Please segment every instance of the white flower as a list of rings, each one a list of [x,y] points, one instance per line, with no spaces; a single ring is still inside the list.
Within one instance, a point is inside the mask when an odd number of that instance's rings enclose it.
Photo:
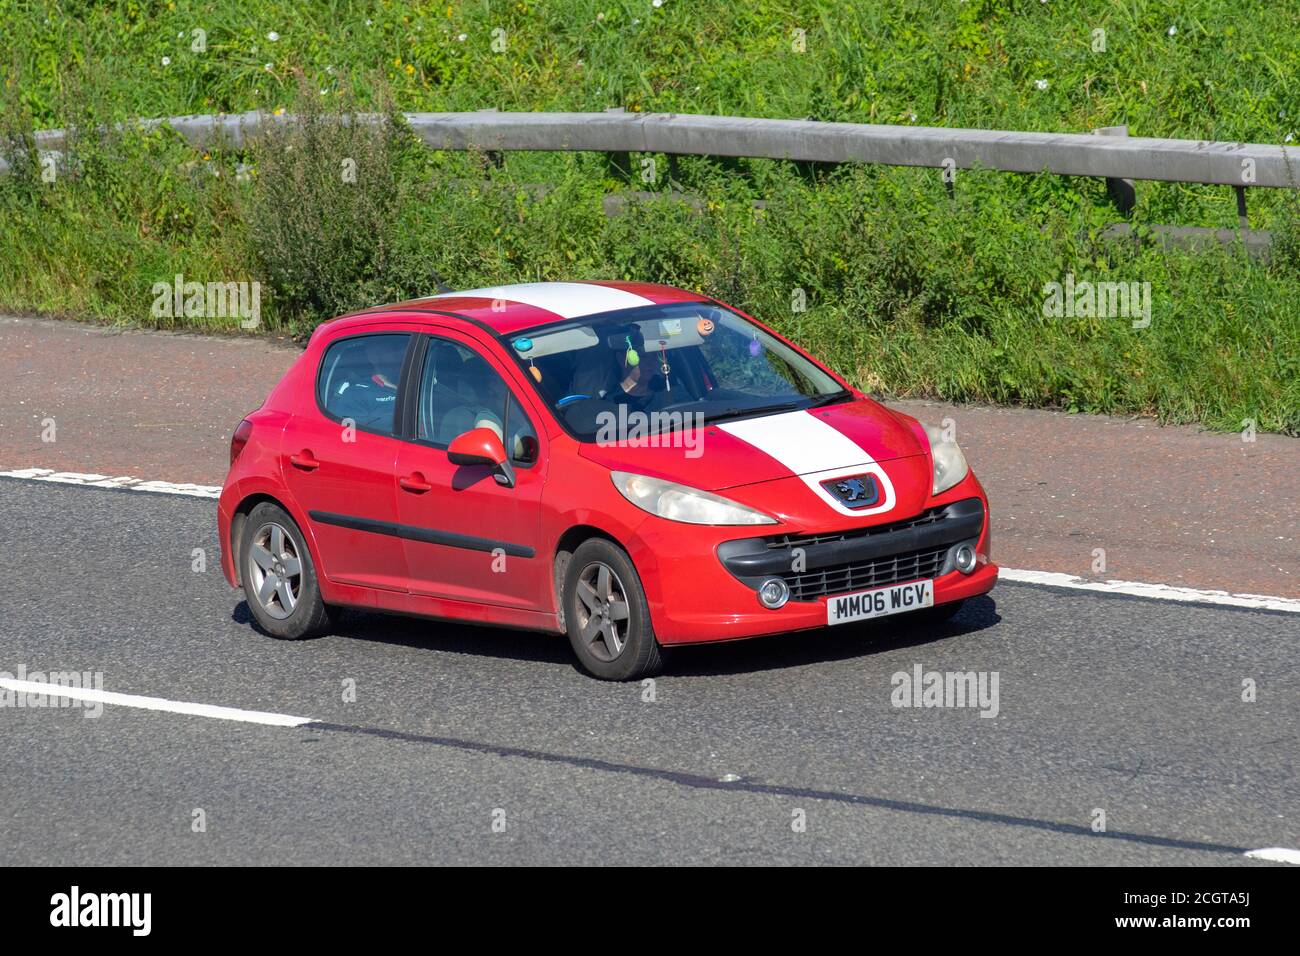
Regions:
[[[1038,90],[1043,91],[1048,89],[1049,84],[1048,80],[1044,79],[1039,79],[1035,81],[1035,85]]]
[[[457,36],[458,42],[464,42],[467,38],[467,34],[462,33]]]
[[[272,42],[277,42],[279,38],[279,34],[275,31],[271,31],[266,34],[267,39]]]
[[[365,26],[369,28],[373,25],[373,21],[371,19],[367,19],[365,22]]]
[[[657,8],[662,7],[663,3],[663,0],[652,0],[652,7]]]
[[[273,72],[273,63],[267,62],[264,66],[264,70],[267,72]]]
[[[334,75],[336,69],[331,65],[327,65],[326,70],[327,74]]]
[[[177,33],[177,38],[179,39],[184,37],[184,32],[182,31]]]
[[[910,122],[917,122],[917,116],[914,112],[909,114]]]
[[[1288,142],[1293,141],[1294,137],[1292,133],[1288,133],[1283,141]]]
[[[605,16],[604,12],[599,12],[596,18],[598,22],[605,20]]]
[[[161,58],[161,65],[165,67],[170,65],[171,61],[170,57],[166,56]]]
[[[1177,34],[1177,26],[1171,25],[1168,29],[1167,33],[1171,38]]]

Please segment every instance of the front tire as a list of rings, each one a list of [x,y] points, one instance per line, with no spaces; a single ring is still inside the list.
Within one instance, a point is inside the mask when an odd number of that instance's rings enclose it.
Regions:
[[[608,540],[593,537],[578,547],[567,566],[563,592],[565,619],[571,645],[583,668],[596,678],[613,681],[630,681],[657,674],[663,666],[662,651],[654,635],[645,595],[634,566],[624,551]]]
[[[249,608],[261,629],[272,637],[285,640],[297,640],[320,634],[328,628],[330,621],[329,609],[322,599],[313,562],[300,528],[282,508],[270,502],[263,502],[252,509],[244,524],[240,552],[241,579]]]

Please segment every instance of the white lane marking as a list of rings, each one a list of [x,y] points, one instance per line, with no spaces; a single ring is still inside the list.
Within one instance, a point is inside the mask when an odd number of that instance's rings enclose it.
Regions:
[[[482,288],[441,294],[430,298],[473,297],[520,303],[551,312],[564,318],[572,318],[653,304],[652,300],[618,288],[578,282],[540,282]]]
[[[1122,594],[1164,600],[1192,603],[1206,603],[1219,605],[1300,613],[1300,600],[1273,596],[1191,588],[1122,580],[1090,581],[1064,573],[1015,569],[1000,567],[998,579],[1080,590]]]
[[[1112,593],[1188,603],[1212,604],[1295,613],[1300,613],[1300,600],[1275,596],[1191,588],[1141,582],[1119,581],[1089,581],[1064,573],[1000,567],[999,578],[1003,580],[1080,590]],[[100,475],[57,472],[47,469],[30,468],[0,472],[0,477],[57,482],[92,487],[118,487],[130,490],[206,498],[219,498],[221,487],[192,484],[177,484],[126,477],[112,478]]]
[[[1300,850],[1277,847],[1271,847],[1248,851],[1244,854],[1247,858],[1256,859],[1300,865]]]
[[[845,434],[805,409],[775,415],[718,424],[719,429],[767,454],[795,474],[833,510],[848,516],[861,517],[891,510],[895,504],[894,488],[883,468],[862,448]],[[881,502],[873,506],[854,509],[846,506],[823,488],[821,482],[831,479],[864,474],[874,475],[882,488]]]
[[[284,714],[245,710],[221,706],[169,700],[161,698],[131,695],[86,688],[69,687],[43,682],[0,677],[0,687],[19,693],[61,697],[92,702],[215,719],[284,727],[296,727],[315,722],[315,719]]]
[[[29,468],[9,471],[0,471],[0,477],[7,477],[104,488],[113,488],[137,491],[210,498],[218,498],[222,487],[141,479],[128,476],[110,476],[90,473],[58,472],[49,469]]]

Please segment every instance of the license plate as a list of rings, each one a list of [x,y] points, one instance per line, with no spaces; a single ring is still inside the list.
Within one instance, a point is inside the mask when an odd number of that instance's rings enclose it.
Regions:
[[[933,580],[925,580],[827,598],[827,624],[833,625],[896,614],[932,606],[934,602]]]

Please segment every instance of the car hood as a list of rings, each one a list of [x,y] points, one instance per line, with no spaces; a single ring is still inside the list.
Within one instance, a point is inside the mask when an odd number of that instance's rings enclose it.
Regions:
[[[622,443],[584,444],[579,454],[608,468],[654,476],[712,492],[803,475],[928,454],[928,446],[918,422],[867,398],[830,406],[720,422],[698,430],[687,429],[649,438],[630,435]]]

